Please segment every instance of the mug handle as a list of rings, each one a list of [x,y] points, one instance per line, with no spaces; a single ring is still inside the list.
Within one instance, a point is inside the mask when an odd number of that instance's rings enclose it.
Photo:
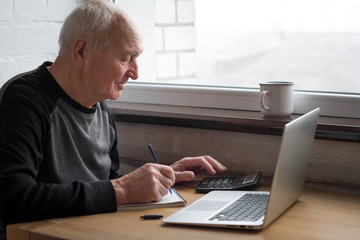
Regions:
[[[270,110],[268,106],[265,105],[265,95],[269,93],[268,91],[263,91],[261,92],[260,93],[260,106],[264,109],[268,111]]]

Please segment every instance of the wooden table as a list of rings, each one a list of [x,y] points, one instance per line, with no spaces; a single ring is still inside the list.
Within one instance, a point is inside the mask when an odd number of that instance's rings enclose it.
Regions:
[[[346,191],[341,191],[335,187],[318,187],[318,185],[311,184],[306,186],[302,196],[297,203],[263,231],[250,231],[230,229],[169,225],[163,223],[159,220],[141,220],[140,216],[146,214],[161,214],[166,217],[181,208],[165,208],[129,211],[58,219],[51,219],[42,221],[9,225],[7,229],[8,233],[8,240],[35,239],[39,240],[46,239],[84,239],[88,240],[115,239],[133,239],[180,240],[204,239],[208,240],[231,239],[266,239],[289,240],[299,239],[303,240],[316,239],[337,240],[341,239],[348,240],[360,239],[360,189],[350,189]],[[194,189],[195,183],[187,183],[174,186],[186,200],[188,204],[199,198],[202,194],[196,194]],[[263,190],[270,189],[268,185],[261,184],[257,190]]]

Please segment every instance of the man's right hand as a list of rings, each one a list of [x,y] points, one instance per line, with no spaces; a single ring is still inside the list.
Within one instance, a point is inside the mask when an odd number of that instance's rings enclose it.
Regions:
[[[130,173],[118,179],[111,180],[115,191],[117,204],[136,203],[142,202],[159,201],[168,193],[168,189],[175,183],[175,175],[173,170],[171,167],[164,165],[148,163]]]

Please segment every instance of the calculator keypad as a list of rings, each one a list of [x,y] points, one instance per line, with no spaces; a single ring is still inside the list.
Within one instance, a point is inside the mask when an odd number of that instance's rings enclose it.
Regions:
[[[261,176],[261,172],[257,172],[255,173],[240,175],[217,175],[212,177],[208,177],[204,179],[200,182],[196,188],[197,192],[208,192],[214,190],[223,190],[240,189],[244,189],[256,184],[259,180]]]

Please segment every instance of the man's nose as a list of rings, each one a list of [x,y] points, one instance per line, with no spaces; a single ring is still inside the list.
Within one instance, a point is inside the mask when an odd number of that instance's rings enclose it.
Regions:
[[[132,62],[129,66],[128,75],[132,80],[134,80],[138,79],[139,75],[138,77],[138,65],[137,61]]]

